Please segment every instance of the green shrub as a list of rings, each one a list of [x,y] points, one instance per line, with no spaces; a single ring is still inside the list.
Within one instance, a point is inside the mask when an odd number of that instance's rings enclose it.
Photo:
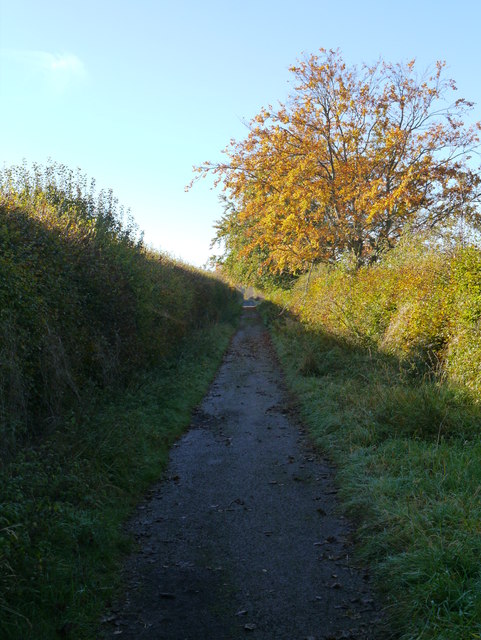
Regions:
[[[345,264],[320,266],[312,276],[307,293],[305,278],[300,280],[292,292],[288,304],[289,309],[310,326],[320,327],[331,335],[364,347],[378,349],[382,352],[400,359],[406,367],[423,374],[446,375],[453,382],[468,389],[476,398],[481,395],[481,250],[476,247],[441,246],[425,238],[418,239],[406,238],[397,248],[387,253],[379,263],[353,270],[346,268]],[[305,363],[306,370],[317,368],[313,364]]]
[[[30,169],[24,165],[4,170],[0,176],[0,456],[13,452],[18,443],[45,433],[72,409],[79,410],[95,389],[123,385],[137,369],[161,362],[190,330],[233,314],[236,304],[235,293],[218,279],[144,248],[135,228],[110,192],[96,193],[83,174],[54,164],[43,168],[35,165]]]

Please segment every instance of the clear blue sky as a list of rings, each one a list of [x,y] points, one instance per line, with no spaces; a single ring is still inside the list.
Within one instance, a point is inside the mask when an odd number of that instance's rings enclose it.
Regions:
[[[421,68],[444,58],[459,88],[459,95],[477,102],[473,118],[481,120],[481,11],[479,0],[407,0],[398,3],[387,0],[109,0],[0,0],[0,164],[12,164],[26,160],[45,163],[48,157],[75,168],[80,167],[102,187],[112,188],[122,204],[130,208],[148,243],[198,266],[207,260],[214,222],[222,213],[217,192],[204,180],[186,194],[183,187],[192,179],[192,165],[217,159],[231,137],[239,138],[247,134],[243,122],[256,114],[262,106],[287,98],[290,65],[305,53],[313,53],[321,47],[341,49],[348,63],[372,62],[379,57],[395,62],[416,57]]]

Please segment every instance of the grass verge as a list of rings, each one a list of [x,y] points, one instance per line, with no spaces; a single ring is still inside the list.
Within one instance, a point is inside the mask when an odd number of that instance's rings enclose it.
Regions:
[[[167,459],[169,447],[188,425],[192,409],[200,401],[213,377],[234,329],[232,324],[217,324],[191,333],[173,358],[133,382],[127,391],[103,399],[80,421],[73,418],[42,444],[25,450],[0,471],[0,637],[10,640],[47,640],[56,638],[94,639],[99,616],[119,585],[119,562],[130,547],[130,542],[122,530],[122,524],[148,485],[160,477]]]
[[[270,328],[290,386],[298,400],[303,419],[314,440],[337,464],[341,498],[358,525],[359,552],[370,564],[386,604],[387,620],[386,636],[412,640],[472,640],[481,637],[481,443],[480,437],[481,409],[462,390],[432,376],[420,376],[399,360],[325,334],[321,329],[278,314],[278,309],[266,302],[260,310]]]

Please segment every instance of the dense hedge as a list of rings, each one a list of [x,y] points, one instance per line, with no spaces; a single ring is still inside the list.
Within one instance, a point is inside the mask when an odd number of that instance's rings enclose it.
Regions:
[[[111,192],[95,194],[94,184],[88,184],[85,176],[58,165],[28,168],[24,166],[4,170],[0,176],[0,435],[2,454],[12,452],[20,442],[43,433],[69,411],[79,409],[95,389],[125,383],[138,368],[157,363],[171,353],[173,347],[191,330],[232,312],[236,294],[224,284],[205,273],[175,262],[163,255],[146,250],[133,225],[125,216]]]
[[[362,346],[375,348],[389,355],[395,356],[418,372],[435,371],[479,399],[481,392],[481,251],[476,246],[448,245],[440,246],[425,240],[407,238],[399,247],[388,253],[379,263],[356,270],[346,265],[322,266],[312,275],[309,284],[302,278],[289,296],[288,305],[307,323],[318,327],[334,336],[352,341]]]

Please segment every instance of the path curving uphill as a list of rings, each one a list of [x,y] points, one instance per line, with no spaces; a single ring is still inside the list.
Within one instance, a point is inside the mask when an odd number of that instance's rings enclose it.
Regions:
[[[352,564],[349,523],[339,513],[332,468],[316,454],[289,408],[287,395],[269,336],[254,307],[245,307],[240,325],[213,384],[195,415],[189,432],[174,446],[165,480],[152,488],[148,499],[140,506],[129,527],[139,542],[139,551],[129,559],[125,568],[126,590],[123,600],[104,618],[103,635],[107,638],[184,640],[226,640],[249,637],[255,640],[367,640],[375,638],[379,615],[370,591],[368,574]]]

